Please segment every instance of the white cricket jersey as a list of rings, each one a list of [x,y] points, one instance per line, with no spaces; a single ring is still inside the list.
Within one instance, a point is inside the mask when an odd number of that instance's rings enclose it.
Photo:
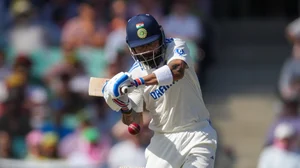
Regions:
[[[200,87],[197,76],[195,72],[193,62],[189,54],[189,50],[183,40],[176,38],[171,38],[166,40],[166,55],[167,63],[176,59],[180,59],[186,62],[189,68],[188,67],[185,71],[184,77],[170,85],[166,86],[160,86],[156,85],[139,87],[139,88],[128,94],[133,103],[133,109],[138,112],[148,111],[152,119],[150,122],[149,128],[154,131],[163,133],[184,131],[193,127],[196,125],[195,123],[209,119],[209,113],[204,104]],[[129,71],[133,79],[147,75],[153,72],[156,69],[150,70],[146,70],[141,67],[137,61]]]

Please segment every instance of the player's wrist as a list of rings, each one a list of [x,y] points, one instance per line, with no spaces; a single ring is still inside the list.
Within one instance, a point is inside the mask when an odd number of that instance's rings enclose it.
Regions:
[[[125,115],[127,115],[131,114],[132,110],[133,109],[125,108],[121,108],[120,112]]]
[[[122,122],[126,125],[128,125],[132,123],[134,119],[132,114],[130,110],[130,113],[122,113]]]
[[[173,82],[173,75],[168,65],[165,65],[159,68],[152,72],[155,74],[155,75],[159,85],[161,86],[168,85],[172,84]]]
[[[134,79],[132,83],[135,87],[137,87],[141,85],[145,85],[145,80],[141,77]]]

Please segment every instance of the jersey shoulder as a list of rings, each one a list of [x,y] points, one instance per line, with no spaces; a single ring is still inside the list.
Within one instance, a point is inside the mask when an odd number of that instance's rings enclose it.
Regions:
[[[131,67],[128,71],[129,75],[130,73],[133,78],[140,77],[141,76],[143,71],[142,67],[138,61],[136,61]]]
[[[186,62],[189,66],[193,66],[193,61],[191,57],[190,56],[190,52],[188,47],[185,41],[179,38],[168,38],[170,39],[166,39],[166,59],[168,64],[171,60],[178,59],[180,59]]]
[[[185,41],[179,38],[170,38],[166,39],[166,53],[167,59],[168,59],[176,55],[183,55],[184,53],[188,53],[189,51]]]
[[[166,38],[165,41],[167,49],[168,50],[173,49],[177,47],[184,46],[186,45],[186,42],[183,40],[179,38]]]

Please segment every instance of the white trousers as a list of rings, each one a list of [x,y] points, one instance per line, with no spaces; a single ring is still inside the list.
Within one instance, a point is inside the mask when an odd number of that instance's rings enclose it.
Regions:
[[[146,168],[214,168],[215,157],[217,145],[217,135],[215,130],[211,126],[208,121],[204,123],[205,124],[201,123],[199,128],[194,130],[183,132],[163,134],[155,133],[151,140],[151,142],[147,148],[145,152],[145,156],[147,160]]]

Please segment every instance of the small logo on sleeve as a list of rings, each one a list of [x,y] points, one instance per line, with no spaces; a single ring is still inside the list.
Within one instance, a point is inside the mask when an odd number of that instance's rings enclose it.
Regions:
[[[175,52],[181,56],[186,53],[183,51],[185,50],[178,48],[174,51],[177,51]]]

